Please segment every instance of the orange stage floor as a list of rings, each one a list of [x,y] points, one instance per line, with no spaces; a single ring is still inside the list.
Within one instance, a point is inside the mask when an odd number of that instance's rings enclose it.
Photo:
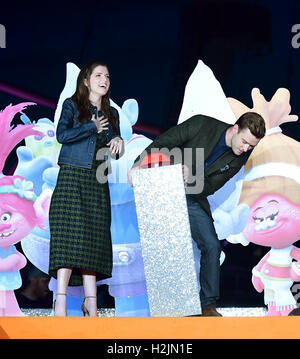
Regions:
[[[36,339],[64,339],[68,338],[85,339],[196,339],[286,339],[300,339],[300,317],[266,317],[202,318],[198,317],[182,318],[143,318],[122,317],[115,318],[111,317],[91,318],[67,317],[69,318],[45,317],[2,317],[0,320],[0,338],[23,339],[35,338]]]

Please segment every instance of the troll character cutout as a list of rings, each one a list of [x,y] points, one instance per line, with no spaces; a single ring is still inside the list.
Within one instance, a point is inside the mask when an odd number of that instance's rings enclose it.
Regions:
[[[264,291],[264,300],[268,308],[267,316],[273,316],[287,315],[297,305],[290,289],[294,281],[300,281],[300,249],[292,245],[300,239],[300,143],[289,137],[282,134],[279,125],[285,122],[296,121],[298,116],[289,115],[291,108],[289,103],[290,95],[287,89],[278,89],[271,101],[267,102],[256,88],[252,93],[254,109],[263,116],[266,122],[267,133],[253,151],[246,164],[241,194],[239,203],[249,204],[250,212],[246,226],[241,234],[227,238],[231,242],[239,242],[245,244],[249,242],[272,248],[260,261],[252,271],[252,283],[258,292]],[[249,109],[235,100],[229,100],[237,117]]]
[[[0,136],[1,140],[0,153],[0,316],[23,316],[15,297],[14,290],[20,287],[22,283],[19,270],[26,265],[26,258],[20,253],[16,249],[14,245],[19,242],[32,231],[35,226],[42,227],[47,216],[52,191],[48,190],[44,192],[37,198],[33,190],[33,183],[20,176],[4,176],[2,172],[6,159],[13,148],[22,140],[26,137],[34,134],[44,136],[42,133],[33,129],[33,125],[17,125],[14,129],[10,124],[16,114],[23,111],[29,105],[35,105],[29,102],[19,104],[14,106],[10,105],[5,108],[0,114]]]
[[[1,141],[0,152],[0,175],[1,177],[5,163],[6,159],[15,146],[26,137],[32,135],[39,135],[43,137],[45,135],[40,132],[33,129],[34,125],[24,125],[20,124],[15,127],[11,126],[11,123],[14,117],[18,112],[24,115],[23,111],[26,107],[31,105],[35,105],[35,103],[29,102],[25,102],[13,106],[12,103],[8,106],[2,111],[0,113],[0,137]]]
[[[38,197],[34,194],[32,182],[26,180],[20,176],[3,176],[0,180],[0,316],[23,316],[15,297],[14,290],[20,287],[22,283],[19,271],[26,265],[27,261],[25,257],[17,251],[14,245],[19,242],[31,232],[35,226],[42,228],[44,222],[47,218],[52,190],[46,190]]]

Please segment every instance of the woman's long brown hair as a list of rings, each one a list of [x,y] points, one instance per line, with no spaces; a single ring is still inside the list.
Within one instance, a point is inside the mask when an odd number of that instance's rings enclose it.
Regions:
[[[102,66],[107,68],[107,65],[99,61],[95,61],[88,64],[83,67],[80,72],[78,76],[77,82],[77,86],[76,90],[74,94],[71,98],[76,104],[79,112],[78,120],[79,124],[90,120],[90,108],[89,91],[87,87],[84,83],[84,79],[89,82],[90,77],[94,69],[98,66]],[[114,116],[111,111],[109,99],[110,97],[110,86],[109,89],[105,96],[102,97],[101,109],[104,113],[105,117],[109,120],[115,133],[118,129],[118,124],[117,120]]]

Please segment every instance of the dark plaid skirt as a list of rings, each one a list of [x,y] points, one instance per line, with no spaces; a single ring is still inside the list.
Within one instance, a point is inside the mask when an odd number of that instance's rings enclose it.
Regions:
[[[96,176],[97,164],[94,157],[92,170],[66,164],[61,165],[55,189],[52,196],[49,214],[50,234],[51,234],[50,247],[49,273],[52,277],[57,278],[57,270],[62,267],[69,267],[73,268],[72,274],[70,279],[69,286],[75,286],[82,285],[82,269],[96,272],[96,279],[98,280],[111,277],[112,267],[112,247],[110,230],[111,220],[111,212],[109,190],[108,183],[102,184],[97,181]],[[95,155],[100,144],[97,139],[97,143]]]

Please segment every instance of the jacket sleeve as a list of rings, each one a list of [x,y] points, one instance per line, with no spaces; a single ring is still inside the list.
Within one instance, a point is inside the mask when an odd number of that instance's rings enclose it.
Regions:
[[[78,125],[74,127],[74,108],[70,99],[66,99],[63,104],[60,118],[58,122],[56,133],[57,141],[62,144],[76,142],[88,137],[92,134],[97,132],[97,128],[95,124],[91,121],[86,122],[82,124],[78,124]]]
[[[150,154],[152,149],[160,149],[165,148],[170,151],[176,147],[184,147],[184,144],[193,138],[197,133],[202,130],[205,123],[203,118],[207,116],[197,115],[187,120],[180,124],[172,127],[162,134],[157,137],[143,152],[134,162],[133,167],[139,166],[142,161],[145,157]]]

